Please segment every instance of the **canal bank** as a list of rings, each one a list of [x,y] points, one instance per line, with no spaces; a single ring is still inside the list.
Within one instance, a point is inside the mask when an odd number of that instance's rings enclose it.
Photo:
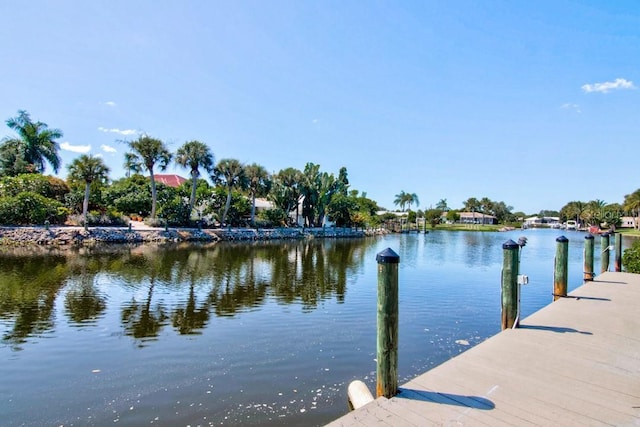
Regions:
[[[79,246],[100,243],[140,243],[151,242],[155,243],[180,242],[250,241],[320,238],[351,238],[382,234],[380,230],[370,230],[366,231],[347,228],[288,228],[266,229],[233,228],[223,229],[166,228],[117,228],[91,227],[87,230],[81,227],[1,227],[0,232],[0,245],[30,245]]]

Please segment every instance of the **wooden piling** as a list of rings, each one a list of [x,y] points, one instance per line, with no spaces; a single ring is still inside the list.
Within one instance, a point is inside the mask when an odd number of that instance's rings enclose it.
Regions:
[[[592,281],[594,278],[594,237],[591,233],[585,236],[584,257],[584,266],[583,277],[584,281]]]
[[[501,292],[501,322],[502,330],[510,328],[517,327],[518,301],[518,289],[517,278],[518,274],[519,252],[520,246],[512,240],[509,240],[503,244],[503,262]]]
[[[398,393],[398,377],[397,373],[398,359],[398,283],[399,257],[392,249],[388,248],[377,254],[376,259],[378,266],[377,320],[377,378],[376,393],[378,398],[382,396],[390,398]]]
[[[556,255],[554,263],[554,287],[553,296],[554,301],[562,297],[567,297],[568,269],[568,239],[564,236],[559,236],[556,240],[557,244]]]
[[[601,273],[607,272],[609,268],[610,254],[609,248],[610,242],[610,237],[608,233],[602,233],[601,236]]]
[[[621,233],[615,233],[615,252],[614,271],[617,272],[621,272],[622,270],[622,237]]]

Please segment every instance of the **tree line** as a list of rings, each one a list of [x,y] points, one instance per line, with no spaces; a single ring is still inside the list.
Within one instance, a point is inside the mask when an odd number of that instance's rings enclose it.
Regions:
[[[109,178],[110,170],[101,157],[82,154],[70,163],[66,180],[43,175],[47,164],[57,174],[62,166],[57,140],[64,135],[60,129],[50,129],[46,123],[32,120],[27,111],[18,111],[18,115],[5,121],[18,137],[5,137],[0,144],[0,221],[6,224],[29,224],[46,222],[59,223],[71,220],[81,224],[118,225],[125,222],[128,215],[144,217],[154,225],[163,222],[178,225],[192,224],[195,220],[205,224],[230,225],[275,226],[297,224],[300,216],[307,227],[322,226],[327,218],[339,226],[377,226],[377,203],[358,191],[350,188],[347,169],[343,166],[336,175],[321,170],[320,165],[308,162],[302,170],[287,168],[273,174],[257,163],[245,165],[236,159],[226,158],[215,162],[214,154],[206,144],[198,140],[187,141],[173,153],[162,140],[146,135],[126,142],[129,150],[124,156],[125,177],[112,182]],[[172,162],[188,170],[191,179],[176,189],[156,182],[157,171],[165,171]],[[256,215],[257,198],[267,198],[273,206]],[[212,185],[203,177],[208,175]]]

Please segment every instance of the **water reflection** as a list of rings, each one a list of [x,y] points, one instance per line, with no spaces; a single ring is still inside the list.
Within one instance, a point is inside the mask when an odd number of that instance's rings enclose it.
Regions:
[[[0,256],[0,320],[3,326],[2,337],[2,342],[9,345],[16,350],[20,350],[29,337],[42,335],[52,330],[54,325],[53,316],[54,303],[59,292],[63,285],[67,275],[68,269],[65,258],[60,256],[47,256],[43,254],[38,256],[15,256],[5,253]]]
[[[0,316],[4,342],[13,344],[17,350],[27,339],[55,329],[54,303],[61,293],[64,311],[70,325],[77,327],[92,326],[109,311],[118,310],[123,335],[133,338],[141,348],[157,339],[168,324],[180,335],[202,334],[212,316],[231,317],[245,311],[257,309],[271,299],[281,304],[299,303],[303,312],[314,310],[321,301],[335,297],[338,302],[344,302],[347,288],[347,279],[362,268],[364,252],[376,241],[367,239],[329,241],[310,240],[285,242],[221,243],[213,245],[141,246],[96,247],[36,254],[7,250],[0,258]],[[126,296],[113,301],[108,295],[113,291]]]

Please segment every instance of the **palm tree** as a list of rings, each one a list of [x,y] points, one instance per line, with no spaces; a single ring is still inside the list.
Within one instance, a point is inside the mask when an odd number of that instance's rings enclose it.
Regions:
[[[245,183],[244,167],[237,159],[221,159],[214,170],[212,180],[225,186],[227,190],[227,197],[221,221],[223,225],[230,207],[232,192],[234,188],[238,187],[242,188]]]
[[[83,214],[85,228],[88,226],[87,217],[91,183],[96,182],[106,183],[108,179],[109,168],[104,163],[102,158],[89,155],[83,155],[73,160],[68,167],[69,171],[69,181],[85,182],[85,193],[83,203]]]
[[[172,155],[161,140],[144,135],[137,139],[128,143],[133,152],[132,154],[146,167],[150,174],[152,201],[151,218],[155,218],[157,199],[157,194],[154,173],[154,168],[157,163],[161,170],[165,170],[171,161]]]
[[[406,199],[406,203],[408,206],[408,210],[411,210],[411,206],[414,202],[416,205],[417,206],[419,206],[419,200],[417,195],[416,194],[416,193],[405,194]]]
[[[125,153],[125,160],[123,166],[126,172],[126,177],[129,178],[132,172],[135,174],[141,172],[143,166],[140,161],[140,160],[135,154],[131,153]]]
[[[58,154],[59,147],[56,139],[63,137],[62,131],[58,129],[49,129],[47,124],[40,122],[33,122],[28,112],[19,109],[17,117],[11,118],[6,121],[7,126],[16,132],[20,136],[17,138],[4,138],[2,146],[3,153],[7,150],[19,159],[26,162],[26,172],[44,173],[45,167],[45,162],[49,163],[55,173],[57,173],[61,165],[61,159]]]
[[[245,168],[245,173],[247,180],[248,189],[252,199],[251,220],[252,227],[255,223],[255,203],[256,197],[263,197],[270,191],[271,185],[271,181],[268,173],[264,167],[255,163],[253,163]]]
[[[396,206],[400,206],[401,211],[404,211],[405,206],[407,202],[407,195],[408,194],[403,191],[402,190],[399,194],[395,195],[394,203]]]
[[[448,211],[449,209],[447,203],[447,199],[440,199],[436,205],[436,209],[438,209],[442,211]]]
[[[214,156],[211,152],[208,146],[201,142],[194,140],[186,143],[176,151],[176,163],[185,168],[189,167],[191,169],[192,185],[190,199],[189,212],[192,212],[195,204],[197,181],[200,175],[199,168],[203,167],[209,175],[213,171],[214,163]]]

